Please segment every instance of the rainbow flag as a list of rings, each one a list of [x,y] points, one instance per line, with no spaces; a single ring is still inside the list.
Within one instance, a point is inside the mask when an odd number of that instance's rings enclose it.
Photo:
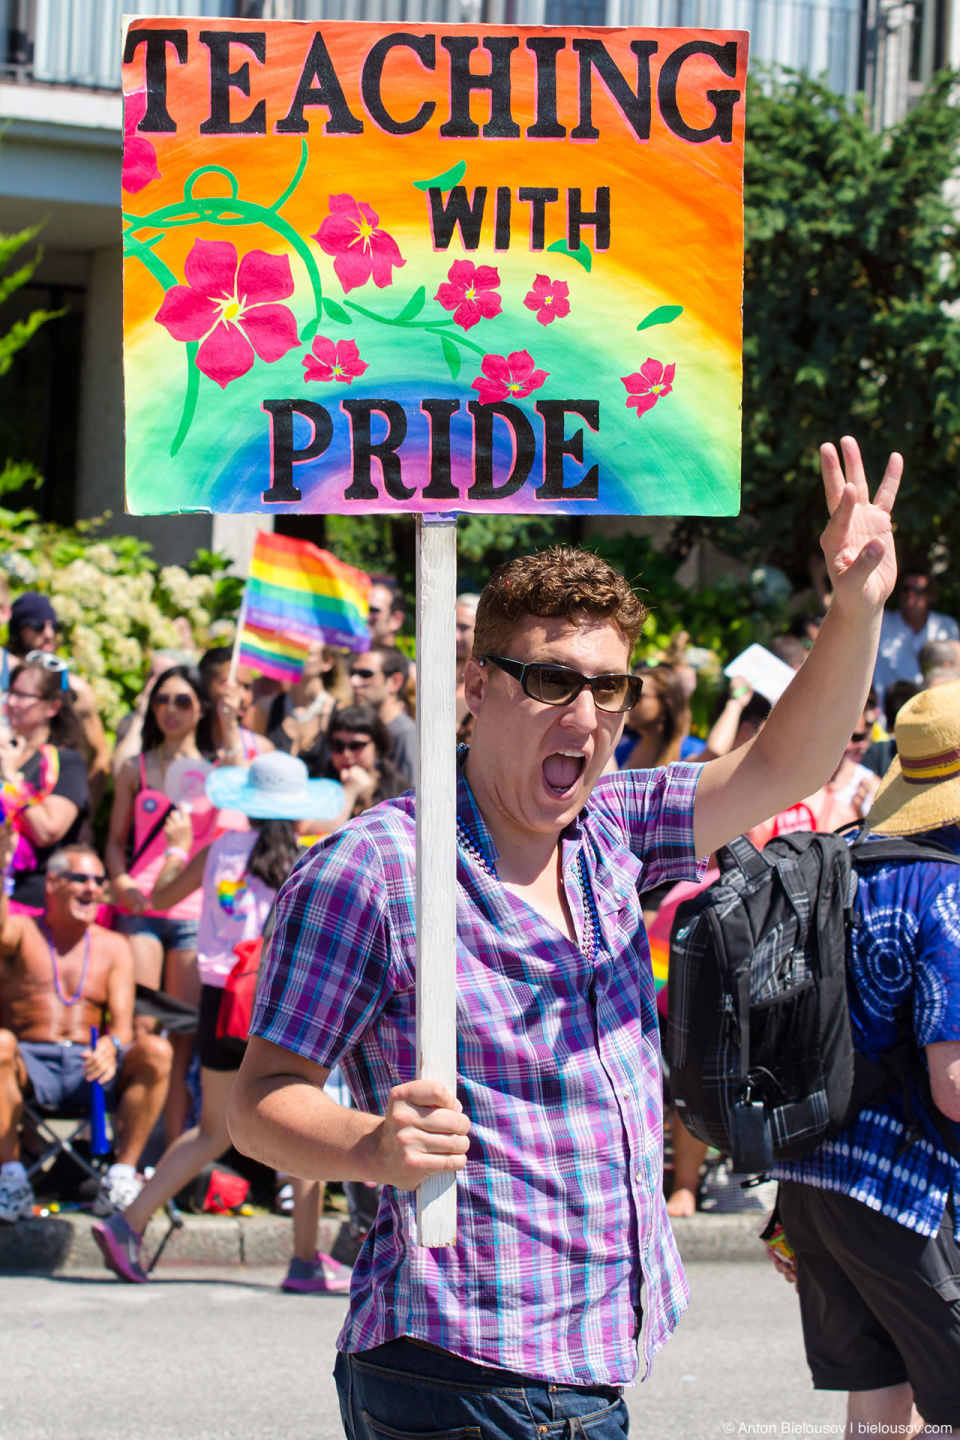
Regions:
[[[257,535],[245,592],[245,623],[248,628],[308,644],[318,641],[360,652],[371,643],[366,623],[370,580],[365,573],[345,564],[309,542],[261,531]]]
[[[295,683],[300,677],[309,646],[300,640],[244,623],[241,630],[238,664],[267,677],[285,683]]]

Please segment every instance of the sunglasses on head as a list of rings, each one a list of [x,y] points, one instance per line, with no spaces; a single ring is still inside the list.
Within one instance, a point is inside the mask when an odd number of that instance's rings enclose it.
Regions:
[[[106,874],[93,875],[81,872],[62,872],[59,878],[78,885],[91,884],[98,888],[102,888],[106,883]]]
[[[156,709],[172,706],[183,711],[192,710],[196,698],[181,691],[173,695],[165,694],[160,694],[151,698],[151,708]]]
[[[47,671],[61,674],[61,688],[67,690],[69,682],[69,662],[65,659],[43,650],[35,649],[26,654],[24,664],[38,664]]]
[[[622,713],[633,708],[638,703],[642,690],[642,678],[631,674],[612,673],[589,677],[572,668],[545,662],[524,663],[493,655],[485,655],[480,663],[491,662],[506,673],[519,681],[523,692],[530,698],[547,705],[561,706],[573,703],[585,687],[590,688],[597,709],[610,713]]]

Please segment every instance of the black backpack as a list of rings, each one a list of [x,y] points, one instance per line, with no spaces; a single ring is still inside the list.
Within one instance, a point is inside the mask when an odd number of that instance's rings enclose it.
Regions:
[[[694,1136],[732,1155],[734,1170],[745,1174],[766,1170],[776,1161],[798,1158],[847,1126],[870,1100],[899,1088],[904,1093],[910,1140],[920,1131],[910,1104],[910,1077],[925,1083],[925,1099],[929,1101],[929,1082],[920,1061],[908,1013],[899,1017],[900,1040],[881,1068],[854,1054],[846,986],[846,939],[852,922],[857,870],[880,863],[929,861],[960,865],[960,859],[934,842],[920,844],[900,837],[866,839],[866,827],[851,846],[840,834],[799,832],[773,839],[761,852],[742,835],[717,852],[721,875],[712,886],[678,905],[671,937],[665,1051],[673,1100],[681,1121]],[[955,1136],[930,1101],[927,1109],[953,1154],[958,1149]]]

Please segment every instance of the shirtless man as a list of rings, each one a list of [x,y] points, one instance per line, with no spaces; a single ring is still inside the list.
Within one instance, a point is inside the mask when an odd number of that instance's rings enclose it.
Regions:
[[[94,924],[105,881],[105,870],[96,852],[80,844],[57,852],[47,865],[45,917],[39,922],[23,914],[9,915],[6,896],[0,893],[0,1014],[6,1027],[0,1030],[0,1221],[14,1222],[31,1214],[34,1196],[19,1156],[19,1127],[24,1096],[50,1109],[88,1106],[90,1080],[98,1080],[106,1089],[108,1102],[118,1096],[115,1130],[115,1162],[105,1174],[94,1208],[101,1215],[132,1202],[140,1188],[135,1165],[162,1108],[167,1092],[172,1051],[168,1040],[152,1034],[133,1042],[133,958],[126,938]],[[8,861],[13,838],[7,828],[0,830],[0,871]],[[101,1032],[95,1050],[89,1044],[92,1024]]]

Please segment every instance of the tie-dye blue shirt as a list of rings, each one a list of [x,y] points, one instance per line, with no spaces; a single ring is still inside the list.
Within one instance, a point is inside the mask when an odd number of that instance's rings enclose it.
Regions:
[[[855,1049],[877,1062],[897,1041],[897,1013],[906,1003],[912,1006],[915,1035],[925,1065],[924,1045],[960,1040],[960,869],[947,863],[883,863],[860,874],[856,902],[857,919],[848,944],[848,991]],[[775,1176],[845,1193],[912,1230],[928,1236],[938,1232],[948,1200],[952,1195],[956,1237],[960,1242],[960,1162],[946,1151],[916,1083],[912,1085],[914,1110],[924,1132],[901,1154],[907,1129],[902,1095],[897,1093],[862,1110],[854,1124],[801,1159],[776,1166]],[[960,829],[954,825],[917,839],[935,839],[960,855]],[[960,1141],[960,1124],[952,1127]]]

